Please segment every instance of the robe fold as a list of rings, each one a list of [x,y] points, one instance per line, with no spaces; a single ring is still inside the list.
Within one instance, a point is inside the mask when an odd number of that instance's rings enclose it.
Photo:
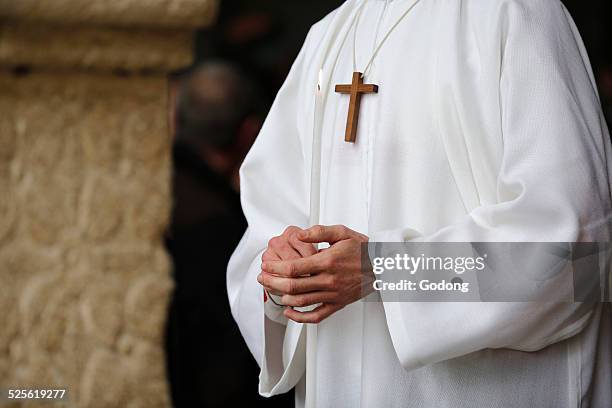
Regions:
[[[227,277],[230,306],[243,336],[261,368],[259,391],[266,397],[296,388],[296,405],[316,407],[612,407],[612,309],[609,303],[450,303],[384,302],[355,302],[316,326],[316,343],[305,326],[265,312],[262,289],[256,280],[268,241],[290,225],[307,227],[314,222],[327,225],[344,224],[378,242],[555,242],[610,241],[611,169],[609,136],[586,51],[570,15],[558,0],[421,0],[401,22],[381,48],[364,82],[378,84],[380,93],[363,96],[356,144],[344,143],[349,97],[334,92],[334,85],[351,83],[354,46],[357,68],[365,67],[376,46],[401,15],[417,0],[350,0],[312,27],[254,145],[241,168],[241,199],[249,227],[229,263]],[[365,1],[363,13],[356,26],[357,9]]]

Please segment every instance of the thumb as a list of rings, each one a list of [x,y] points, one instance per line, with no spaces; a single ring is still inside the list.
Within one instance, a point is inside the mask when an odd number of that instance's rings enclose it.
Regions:
[[[298,237],[301,241],[311,243],[319,243],[326,242],[330,244],[333,244],[339,241],[350,238],[354,232],[345,226],[340,225],[330,226],[317,225],[302,231],[298,235]]]

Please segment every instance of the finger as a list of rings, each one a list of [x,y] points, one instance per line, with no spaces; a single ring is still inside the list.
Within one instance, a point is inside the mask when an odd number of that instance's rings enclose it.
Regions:
[[[335,292],[325,291],[319,291],[315,292],[311,292],[303,294],[295,295],[291,295],[287,294],[282,297],[282,301],[283,305],[294,307],[304,307],[314,305],[320,303],[333,303],[336,301],[337,295]]]
[[[329,282],[324,276],[318,275],[310,277],[296,278],[289,278],[272,275],[264,272],[258,276],[257,280],[264,287],[283,294],[299,294],[329,289]]]
[[[339,241],[353,237],[356,233],[345,226],[339,225],[329,226],[317,225],[298,233],[298,237],[302,242],[317,243],[325,242],[333,244]]]
[[[269,248],[263,253],[262,258],[262,262],[269,261],[277,261],[281,260],[279,256],[277,255],[273,249]],[[272,294],[278,296],[283,296],[283,294],[271,288],[268,288],[264,286],[264,289],[270,294]]]
[[[287,242],[284,244],[279,245],[276,249],[276,251],[280,258],[280,260],[289,260],[298,259],[302,257],[302,255]]]
[[[301,323],[306,323],[317,324],[337,311],[341,309],[341,306],[337,304],[324,304],[309,312],[299,312],[295,310],[287,307],[284,311],[284,315],[288,318],[296,322]]]
[[[264,286],[263,286],[266,291],[270,294],[277,296],[284,296],[284,293],[282,293],[278,291],[268,287]]]
[[[317,254],[306,258],[302,258],[284,261],[267,261],[262,263],[262,270],[268,273],[285,277],[297,277],[319,273],[325,270],[328,265],[325,263],[328,257]]]
[[[290,230],[289,227],[283,235],[274,237],[268,242],[268,248],[274,251],[282,260],[297,259],[301,257],[300,253],[293,248],[290,244],[288,238],[290,234],[296,235],[300,230]]]
[[[263,253],[262,258],[262,262],[269,261],[278,261],[282,259],[279,256],[273,249],[269,248]]]
[[[306,257],[311,256],[317,253],[317,249],[310,243],[304,242],[299,239],[297,233],[289,235],[289,242],[292,247],[302,256],[300,257]]]

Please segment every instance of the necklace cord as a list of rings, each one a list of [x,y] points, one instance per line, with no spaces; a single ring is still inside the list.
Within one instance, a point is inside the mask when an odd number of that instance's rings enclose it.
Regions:
[[[378,53],[381,49],[383,45],[400,23],[413,9],[421,0],[416,0],[399,18],[392,26],[376,47],[370,59],[363,70],[362,77],[363,78],[368,74],[372,64]],[[356,59],[356,50],[357,34],[357,30],[361,16],[368,0],[364,0],[361,5],[358,11],[357,17],[354,23],[353,50],[353,64],[354,72],[357,72]],[[379,27],[381,22],[379,21]],[[387,5],[385,3],[385,8]]]

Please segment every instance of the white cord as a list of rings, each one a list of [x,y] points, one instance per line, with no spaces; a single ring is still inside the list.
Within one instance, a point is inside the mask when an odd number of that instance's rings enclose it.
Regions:
[[[382,47],[391,34],[400,23],[412,10],[421,0],[416,0],[400,17],[393,25],[386,34],[375,49],[369,61],[364,69],[362,75],[362,79],[366,76],[375,58]],[[367,0],[364,0],[361,5],[358,11],[357,17],[354,22],[353,55],[353,72],[357,72],[356,59],[356,54],[357,30],[359,23],[359,21]],[[380,19],[379,22],[380,25]]]
[[[353,20],[351,29],[353,30],[353,72],[357,72],[356,54],[357,30],[361,16],[367,0],[363,0],[358,10],[356,18]],[[380,19],[379,20],[379,26],[380,24]]]

